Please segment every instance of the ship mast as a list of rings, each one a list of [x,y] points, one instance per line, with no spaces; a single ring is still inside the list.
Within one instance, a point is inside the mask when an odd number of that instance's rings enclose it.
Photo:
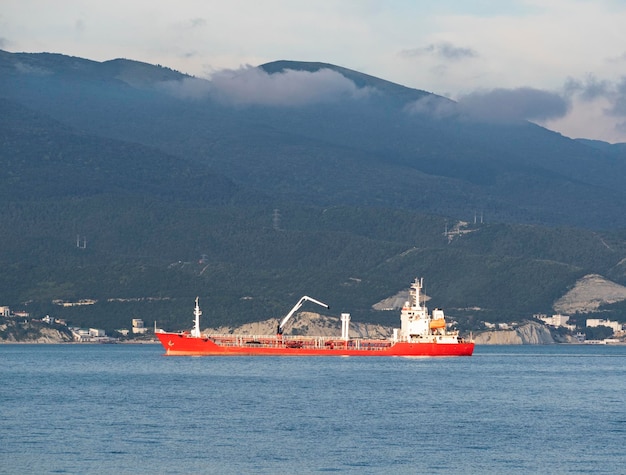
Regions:
[[[423,286],[423,278],[419,279],[417,277],[413,283],[412,283],[410,291],[411,301],[411,307],[416,310],[421,309],[420,298],[420,291]]]
[[[197,337],[197,338],[201,337],[200,326],[200,321],[199,319],[202,313],[199,306],[199,297],[196,297],[195,304],[194,315],[195,319],[194,322],[194,326],[191,332],[191,336],[193,337]]]

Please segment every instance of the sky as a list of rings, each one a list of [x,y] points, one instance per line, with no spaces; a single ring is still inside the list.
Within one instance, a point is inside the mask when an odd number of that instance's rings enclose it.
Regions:
[[[260,0],[178,0],[174,3],[155,0],[2,0],[0,7],[0,49],[12,52],[53,52],[100,61],[123,58],[158,64],[201,78],[225,80],[224,71],[250,71],[250,67],[277,60],[318,61],[342,66],[406,86],[439,94],[486,114],[496,112],[500,119],[525,118],[571,138],[586,138],[626,143],[626,0],[432,0]]]

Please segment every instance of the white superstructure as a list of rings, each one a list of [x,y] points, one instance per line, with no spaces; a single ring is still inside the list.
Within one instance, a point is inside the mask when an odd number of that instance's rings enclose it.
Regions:
[[[458,340],[458,332],[447,332],[444,312],[440,309],[434,309],[432,315],[429,315],[427,307],[421,304],[420,292],[423,286],[423,279],[416,278],[409,290],[409,299],[402,308],[401,315],[401,327],[397,335],[398,340],[403,341],[423,341],[450,342]]]

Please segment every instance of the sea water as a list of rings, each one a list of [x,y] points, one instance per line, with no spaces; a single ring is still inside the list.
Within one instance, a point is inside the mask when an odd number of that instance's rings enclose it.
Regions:
[[[0,345],[0,473],[33,473],[310,474],[317,473],[402,474],[429,474],[626,473],[626,346],[477,346],[473,357],[452,358],[320,357],[165,357],[159,345]]]

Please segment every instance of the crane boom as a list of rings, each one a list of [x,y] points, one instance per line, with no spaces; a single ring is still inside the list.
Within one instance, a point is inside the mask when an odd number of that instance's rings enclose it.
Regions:
[[[303,305],[305,301],[309,301],[317,304],[328,309],[329,307],[328,305],[315,299],[305,295],[301,298],[286,316],[282,320],[278,326],[277,334],[282,335],[284,327],[287,322],[299,308]]]

